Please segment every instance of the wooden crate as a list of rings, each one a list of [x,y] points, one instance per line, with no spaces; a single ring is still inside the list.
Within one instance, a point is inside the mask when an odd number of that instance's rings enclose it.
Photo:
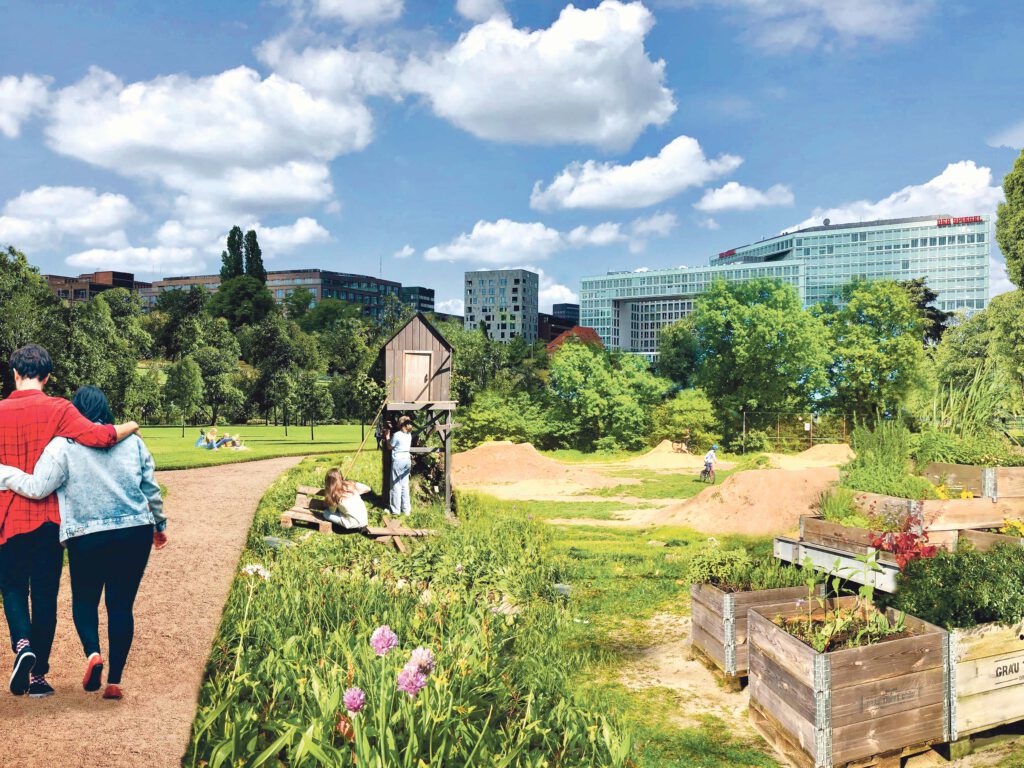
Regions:
[[[1007,544],[1015,546],[1024,546],[1024,538],[1001,534],[982,531],[970,530],[962,530],[958,532],[959,541],[969,542],[976,550],[983,552],[987,551],[1000,544]]]
[[[750,609],[748,620],[749,650],[749,685],[752,719],[756,727],[784,758],[800,768],[838,768],[842,766],[897,765],[903,756],[926,750],[933,744],[948,740],[948,634],[940,628],[908,616],[905,623],[917,632],[915,636],[821,654],[772,623],[774,616],[796,617],[807,609],[792,602]],[[840,598],[829,605],[853,606],[854,598]]]
[[[726,682],[740,685],[739,678],[746,677],[748,668],[747,613],[751,607],[773,604],[807,595],[807,588],[802,586],[776,589],[730,593],[708,584],[693,584],[690,589],[692,622],[691,641],[693,648],[698,650],[720,670]]]
[[[951,700],[950,711],[951,729],[950,737],[954,741],[974,733],[1024,719],[1024,622],[1013,626],[986,624],[970,630],[953,630],[948,636]]]
[[[865,529],[843,525],[812,516],[800,516],[800,539],[804,542],[850,553],[864,555],[873,551],[871,532]],[[878,551],[878,563],[896,564],[895,556],[891,553]]]

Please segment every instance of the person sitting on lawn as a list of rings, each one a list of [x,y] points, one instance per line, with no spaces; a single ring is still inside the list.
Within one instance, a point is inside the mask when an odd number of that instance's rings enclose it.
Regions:
[[[325,519],[348,529],[359,529],[366,528],[368,524],[368,512],[361,495],[372,490],[367,485],[345,479],[340,469],[332,468],[327,473],[325,480],[324,498],[328,508],[324,514]]]
[[[204,430],[200,429],[199,437],[193,446],[206,448],[206,435]]]

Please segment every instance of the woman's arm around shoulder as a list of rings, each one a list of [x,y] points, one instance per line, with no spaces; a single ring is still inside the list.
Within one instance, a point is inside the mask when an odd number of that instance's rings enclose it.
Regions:
[[[47,497],[63,485],[67,478],[65,449],[68,444],[67,438],[57,437],[48,444],[36,464],[33,473],[29,474],[10,466],[0,464],[0,489],[9,490],[27,498],[38,499]]]

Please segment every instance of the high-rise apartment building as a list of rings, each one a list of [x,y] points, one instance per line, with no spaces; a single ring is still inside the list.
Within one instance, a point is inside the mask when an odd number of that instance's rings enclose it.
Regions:
[[[495,340],[507,342],[516,337],[522,337],[528,342],[532,343],[538,340],[538,317],[539,279],[537,273],[522,269],[484,270],[465,273],[464,314],[466,328],[476,328],[482,323],[486,324],[489,337]]]
[[[843,288],[855,280],[907,280],[924,277],[926,284],[938,294],[937,305],[945,311],[971,311],[984,308],[988,302],[991,237],[989,217],[939,215],[843,224],[823,223],[722,252],[711,259],[711,266],[639,272],[624,272],[584,278],[581,282],[581,325],[595,328],[607,346],[645,355],[650,360],[656,360],[658,330],[692,312],[694,300],[716,280],[734,282],[763,277],[779,279],[795,286],[805,306],[838,298]]]

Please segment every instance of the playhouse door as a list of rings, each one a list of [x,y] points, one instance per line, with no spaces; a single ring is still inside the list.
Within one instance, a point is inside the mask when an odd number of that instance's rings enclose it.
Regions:
[[[429,393],[431,366],[431,352],[413,352],[405,351],[404,356],[404,364],[403,399],[407,402],[417,402],[429,399]]]

